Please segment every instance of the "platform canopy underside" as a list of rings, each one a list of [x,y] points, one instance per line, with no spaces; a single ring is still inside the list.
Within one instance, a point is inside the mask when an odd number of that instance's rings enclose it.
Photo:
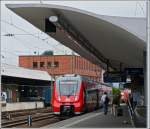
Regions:
[[[56,33],[47,33],[52,37],[61,43],[68,47],[72,49],[80,55],[84,57],[94,63],[99,65],[106,70],[106,61],[100,60],[99,56],[102,56],[109,62],[110,66],[119,70],[121,65],[122,68],[131,67],[143,67],[143,53],[146,49],[146,19],[142,18],[133,18],[121,17],[111,16],[99,15],[89,12],[74,8],[63,6],[54,5],[46,4],[7,4],[6,6],[14,12],[32,24],[36,27],[45,32],[45,18],[49,18],[51,16],[58,16],[58,21],[64,18],[66,22],[87,40],[89,42],[85,42],[92,47],[99,53],[94,55],[90,50],[84,47],[78,42],[76,43],[65,31],[61,31],[57,29]]]

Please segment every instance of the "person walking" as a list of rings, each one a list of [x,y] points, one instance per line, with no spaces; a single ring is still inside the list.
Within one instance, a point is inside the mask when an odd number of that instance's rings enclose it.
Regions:
[[[105,91],[101,98],[101,101],[103,105],[104,114],[106,115],[108,111],[108,107],[109,99],[107,95],[107,91],[106,93]]]
[[[113,97],[112,104],[111,115],[112,113],[115,117],[117,114],[117,107],[119,107],[120,103],[120,99],[119,95],[114,95]]]

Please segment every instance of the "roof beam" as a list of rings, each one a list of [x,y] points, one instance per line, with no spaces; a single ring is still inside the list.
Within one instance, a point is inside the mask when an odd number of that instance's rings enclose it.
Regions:
[[[106,64],[110,67],[114,69],[115,70],[118,68],[114,68],[109,61],[109,64],[108,62],[109,58],[108,60],[107,58],[103,56],[103,54],[96,49],[90,42],[90,41],[87,40],[73,25],[66,19],[64,15],[59,12],[55,10],[53,10],[54,14],[56,14],[57,17],[58,15],[58,22],[54,22],[54,23],[56,26],[57,27],[60,29],[62,29],[66,31],[72,39],[76,41],[76,43],[84,48],[94,55],[95,57],[96,58]]]

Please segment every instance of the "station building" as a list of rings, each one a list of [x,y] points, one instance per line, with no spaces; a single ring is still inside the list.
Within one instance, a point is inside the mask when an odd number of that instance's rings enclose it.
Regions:
[[[8,4],[7,7],[21,17],[28,21],[34,26],[40,29],[59,42],[68,47],[92,62],[95,62],[95,64],[100,64],[102,68],[107,69],[108,64],[112,68],[113,68],[117,71],[125,70],[127,68],[144,68],[144,76],[142,77],[138,74],[131,77],[131,81],[130,88],[138,92],[143,92],[144,98],[144,107],[147,112],[147,89],[146,80],[147,82],[146,74],[147,76],[146,67],[146,56],[147,50],[146,39],[146,18],[141,18],[129,17],[131,18],[123,17],[116,17],[96,14],[75,8],[50,4]],[[54,16],[58,19],[55,21],[49,20],[51,16]],[[36,15],[38,11],[38,13],[42,15]],[[44,63],[40,63],[41,65]],[[146,115],[146,111],[144,114]]]
[[[49,74],[55,78],[56,77],[65,74],[80,74],[80,75],[88,77],[96,81],[102,82],[102,78],[103,70],[98,66],[90,62],[84,58],[80,56],[72,55],[56,55],[48,56],[36,55],[32,55],[30,56],[19,56],[19,66],[22,67],[32,69],[47,71]]]
[[[23,102],[29,103],[30,102],[29,106],[27,106],[27,108],[34,107],[32,102],[43,102],[41,103],[44,107],[44,104],[50,104],[51,92],[50,87],[53,81],[54,81],[49,74],[45,71],[36,70],[32,70],[16,66],[6,64],[2,64],[1,67],[1,93],[5,95],[3,96],[2,97],[2,101],[6,101],[6,106],[4,110],[9,111],[14,109],[16,104],[17,105],[16,108],[20,108],[21,110],[20,106],[21,102],[23,105]],[[8,108],[7,106],[9,105],[9,109],[6,108]],[[21,105],[22,108],[24,106],[22,105]]]

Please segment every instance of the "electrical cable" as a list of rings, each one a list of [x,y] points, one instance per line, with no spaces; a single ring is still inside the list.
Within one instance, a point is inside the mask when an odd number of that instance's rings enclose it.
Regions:
[[[22,87],[33,87],[37,88],[41,87],[50,87],[50,85],[46,86],[48,85],[25,85],[15,84],[11,84],[1,83],[4,85],[12,85],[10,86],[14,85],[18,85]],[[35,80],[34,78],[33,80]],[[41,81],[43,81],[42,79]],[[44,81],[46,81],[45,79]],[[47,81],[48,81],[48,80],[47,79]],[[38,86],[39,87],[37,87],[37,86]]]
[[[58,50],[63,52],[63,53],[65,52],[60,49],[58,48],[55,48],[57,47],[53,45],[48,43],[49,42],[45,42],[45,39],[40,38],[40,37],[28,32],[25,30],[19,27],[12,23],[12,24],[4,20],[1,20],[1,21],[14,27],[32,36],[38,39],[39,39],[44,42],[51,47],[53,47]],[[44,34],[48,36],[46,39],[50,38],[48,37],[50,36],[46,34]],[[59,43],[59,45],[65,46],[63,45]],[[38,32],[37,34],[39,34]],[[57,43],[57,45],[58,45],[58,44]]]

